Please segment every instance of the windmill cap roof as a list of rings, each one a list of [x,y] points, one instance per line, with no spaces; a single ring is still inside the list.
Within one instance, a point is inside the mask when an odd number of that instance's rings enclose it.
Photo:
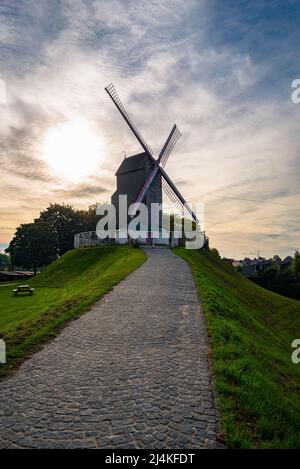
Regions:
[[[115,172],[116,176],[123,174],[129,173],[135,171],[145,168],[146,163],[149,158],[149,156],[144,152],[125,158],[120,165],[116,173]]]

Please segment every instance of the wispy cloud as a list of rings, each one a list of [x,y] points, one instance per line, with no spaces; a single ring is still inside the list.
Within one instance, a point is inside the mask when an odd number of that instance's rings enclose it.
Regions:
[[[1,202],[1,224],[8,225],[28,221],[51,201],[67,201],[82,207],[100,200],[107,200],[114,189],[114,173],[122,158],[123,149],[128,154],[138,152],[140,148],[104,92],[104,86],[114,80],[124,102],[146,139],[155,150],[159,150],[174,121],[178,124],[184,135],[168,162],[167,170],[190,201],[205,200],[207,229],[213,243],[225,254],[237,256],[258,246],[266,256],[274,252],[287,253],[297,245],[300,167],[298,125],[300,108],[290,103],[290,82],[297,74],[296,52],[299,38],[298,27],[300,8],[296,1],[255,2],[176,0],[149,1],[67,0],[19,0],[14,2],[2,1],[0,7],[0,74],[7,84],[7,105],[1,105],[0,152],[3,193],[7,196]],[[42,143],[48,129],[79,117],[89,123],[104,143],[97,174],[91,174],[76,183],[54,173],[42,156]],[[1,242],[7,242],[12,233],[1,233]]]

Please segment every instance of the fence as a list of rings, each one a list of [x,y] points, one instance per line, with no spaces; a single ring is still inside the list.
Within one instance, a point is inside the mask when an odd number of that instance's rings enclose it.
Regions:
[[[90,231],[86,232],[78,233],[74,235],[74,248],[91,247],[99,245],[122,244],[127,244],[144,245],[149,244],[146,238],[141,237],[135,240],[128,238],[121,237],[119,238],[110,238],[100,239],[97,235],[97,231]],[[151,239],[151,245],[156,246],[166,246],[177,247],[180,240],[171,236],[170,239],[165,237],[155,238]]]

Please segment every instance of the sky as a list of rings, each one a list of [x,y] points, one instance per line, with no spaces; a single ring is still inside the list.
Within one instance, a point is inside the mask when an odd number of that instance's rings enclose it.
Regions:
[[[104,87],[113,82],[125,106],[147,143],[158,153],[175,121],[183,135],[167,162],[166,171],[190,203],[203,202],[205,207],[205,228],[211,243],[224,256],[238,258],[258,252],[267,258],[277,254],[283,257],[300,248],[299,231],[300,199],[300,142],[299,131],[300,105],[291,102],[292,81],[300,77],[299,44],[300,4],[299,0],[239,0],[122,0],[0,0],[0,249],[6,247],[19,224],[30,222],[51,203],[68,203],[79,208],[108,201],[115,188],[115,171],[125,155],[139,153],[141,148],[105,92]]]

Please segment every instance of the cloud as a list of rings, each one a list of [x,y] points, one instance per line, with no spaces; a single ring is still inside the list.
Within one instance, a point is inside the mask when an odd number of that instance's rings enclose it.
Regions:
[[[103,198],[103,195],[109,193],[109,187],[102,187],[100,184],[95,186],[83,183],[81,183],[65,189],[58,189],[54,191],[54,194],[57,194],[58,197],[66,197],[69,199],[90,199],[91,197],[96,198],[94,197],[99,197]]]
[[[183,133],[168,162],[166,170],[190,202],[205,201],[207,228],[212,239],[224,254],[230,255],[233,244],[246,243],[240,250],[250,251],[260,242],[268,250],[288,250],[296,243],[299,199],[299,108],[289,102],[290,79],[295,69],[295,61],[289,48],[293,49],[298,37],[296,23],[288,8],[270,8],[258,2],[238,6],[238,2],[165,0],[159,2],[58,0],[48,1],[20,0],[12,3],[4,0],[0,7],[1,30],[0,35],[1,54],[0,71],[6,82],[8,106],[1,105],[0,142],[1,175],[6,198],[1,215],[4,224],[24,222],[51,202],[67,200],[82,207],[99,200],[108,200],[115,187],[115,171],[123,157],[123,149],[129,155],[140,151],[140,147],[104,91],[104,87],[113,80],[123,101],[145,139],[157,153],[160,149],[174,121]],[[79,117],[93,127],[94,134],[101,137],[104,149],[97,174],[90,174],[77,185],[55,174],[41,156],[41,146],[47,130]],[[296,19],[298,14],[296,4],[289,2]]]

